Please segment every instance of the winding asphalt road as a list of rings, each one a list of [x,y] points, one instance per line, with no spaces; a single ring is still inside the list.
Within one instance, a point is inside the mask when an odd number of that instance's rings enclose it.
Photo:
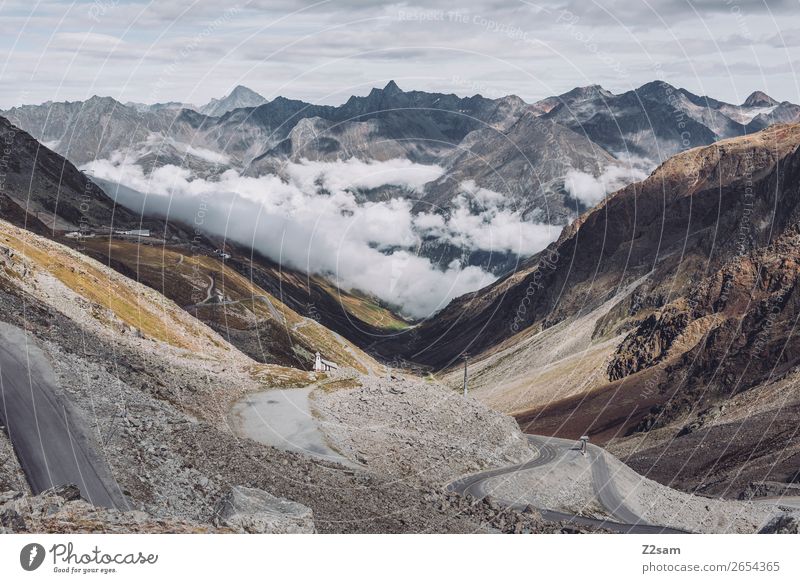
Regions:
[[[588,445],[587,453],[591,458],[592,479],[596,495],[601,504],[616,518],[624,524],[643,526],[650,526],[645,521],[626,505],[623,498],[617,489],[609,470],[604,451],[596,446]]]
[[[83,498],[96,506],[126,508],[127,504],[117,486],[101,476],[108,474],[101,459],[92,448],[78,417],[59,395],[54,375],[45,356],[35,345],[32,338],[20,329],[0,322],[0,421],[4,424],[32,491],[38,493],[57,485],[74,484],[79,487]]]
[[[592,481],[598,500],[617,521],[597,519],[546,509],[538,508],[544,519],[554,521],[564,521],[580,525],[595,526],[618,532],[639,534],[684,533],[685,531],[663,526],[648,524],[625,504],[613,481],[602,448],[590,445],[588,452],[591,461]],[[489,481],[497,477],[550,464],[562,455],[564,451],[574,449],[577,442],[567,440],[528,435],[528,441],[539,454],[524,463],[482,472],[461,478],[448,485],[447,489],[463,495],[468,494],[481,500],[489,494],[486,489]],[[498,501],[501,505],[521,510],[530,505],[523,502]]]

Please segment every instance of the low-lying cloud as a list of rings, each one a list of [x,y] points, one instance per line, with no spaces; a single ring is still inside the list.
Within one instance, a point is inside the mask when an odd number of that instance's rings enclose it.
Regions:
[[[639,165],[628,164],[626,165],[612,165],[605,168],[599,176],[573,169],[568,171],[565,177],[565,188],[570,195],[587,207],[592,207],[600,202],[609,194],[635,181],[642,180],[649,174]]]
[[[420,214],[415,219],[415,225],[421,234],[431,236],[465,249],[494,251],[522,256],[532,255],[545,247],[557,237],[561,227],[540,223],[534,223],[523,220],[520,212],[504,206],[505,198],[502,194],[477,186],[474,181],[468,180],[460,183],[460,192],[455,198],[446,218],[438,214]]]
[[[282,176],[245,177],[230,169],[214,180],[195,177],[188,169],[167,165],[146,175],[140,167],[127,161],[123,155],[88,163],[84,169],[97,178],[128,187],[109,192],[119,203],[135,211],[182,221],[209,233],[251,246],[274,260],[303,271],[331,276],[343,288],[363,290],[401,309],[407,315],[420,318],[439,310],[455,297],[490,284],[496,278],[479,267],[464,265],[457,259],[442,269],[415,252],[422,240],[432,236],[466,249],[530,255],[544,247],[558,235],[558,228],[525,222],[518,213],[503,207],[502,196],[465,181],[453,207],[444,215],[411,212],[416,196],[422,185],[443,175],[441,167],[403,161],[365,162],[353,159],[339,162],[303,162],[286,165]],[[358,189],[371,189],[386,185],[400,187],[408,196],[365,202],[356,197]]]

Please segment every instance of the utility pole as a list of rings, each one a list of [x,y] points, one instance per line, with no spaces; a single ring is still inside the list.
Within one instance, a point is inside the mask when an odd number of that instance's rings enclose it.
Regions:
[[[468,391],[468,374],[467,370],[469,354],[465,352],[462,356],[464,363],[464,369],[463,390],[463,394],[466,398]]]

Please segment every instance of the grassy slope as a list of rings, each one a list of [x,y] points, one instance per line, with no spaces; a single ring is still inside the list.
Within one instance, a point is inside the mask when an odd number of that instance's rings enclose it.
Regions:
[[[19,265],[25,260],[24,270],[35,272],[22,277],[14,271],[21,284],[36,287],[32,275],[50,275],[92,305],[102,309],[91,311],[101,323],[108,325],[114,323],[109,320],[115,318],[138,331],[144,337],[171,345],[178,348],[196,351],[208,350],[209,345],[222,351],[230,349],[225,342],[210,330],[191,318],[166,299],[91,260],[61,245],[0,221],[0,244],[16,255],[11,261]],[[13,270],[6,266],[5,271],[8,276]],[[48,295],[47,290],[40,290],[43,295]]]
[[[179,305],[186,307],[199,319],[224,334],[228,332],[232,342],[249,334],[258,343],[273,341],[284,344],[282,354],[289,355],[279,362],[309,367],[314,352],[318,350],[327,358],[341,365],[350,366],[365,373],[371,370],[379,370],[379,365],[368,355],[353,345],[312,320],[301,316],[282,302],[215,257],[201,254],[189,254],[186,249],[166,246],[152,246],[131,241],[94,239],[83,243],[93,254],[108,258],[112,266],[128,273],[142,283],[159,291]],[[206,296],[212,274],[215,279],[218,293],[224,298],[224,304],[202,303]]]
[[[337,298],[346,311],[366,323],[379,328],[390,331],[403,330],[409,328],[410,324],[388,309],[378,304],[375,299],[355,291],[346,292],[333,285],[328,281],[321,278],[314,278],[318,285],[332,296]]]

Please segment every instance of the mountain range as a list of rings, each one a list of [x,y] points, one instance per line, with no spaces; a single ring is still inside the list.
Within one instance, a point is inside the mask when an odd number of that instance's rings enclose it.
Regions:
[[[166,165],[189,170],[194,177],[213,179],[229,169],[248,177],[276,175],[286,179],[287,164],[307,161],[328,162],[356,159],[367,161],[404,160],[443,168],[442,176],[414,193],[415,212],[434,212],[447,218],[469,184],[498,193],[506,206],[528,223],[564,226],[612,191],[642,177],[670,156],[685,149],[756,131],[773,124],[800,121],[800,106],[778,102],[756,91],[740,105],[729,104],[657,81],[618,95],[597,86],[583,87],[530,104],[515,96],[493,99],[401,90],[394,81],[363,96],[353,96],[340,106],[322,106],[280,97],[270,101],[239,85],[228,96],[196,108],[182,104],[124,105],[109,97],[93,97],[86,101],[19,106],[0,114],[81,168],[104,158],[139,167],[146,175]],[[416,251],[444,267],[457,259],[500,275],[517,264],[520,255],[497,249],[490,255],[455,245],[425,241]],[[354,189],[361,198],[409,197],[406,189],[389,187],[373,192]]]
[[[731,105],[656,82],[618,96],[594,85],[529,105],[514,96],[497,100],[401,90],[393,83],[333,108],[280,98],[213,117],[190,109],[136,109],[107,98],[13,109],[0,127],[6,142],[13,142],[0,200],[2,219],[27,231],[45,249],[54,240],[152,289],[256,362],[308,370],[317,351],[364,374],[377,374],[383,365],[433,373],[455,388],[460,385],[463,355],[469,354],[471,391],[479,400],[516,417],[525,431],[571,438],[588,434],[643,474],[686,490],[731,497],[745,496],[765,480],[780,489],[796,482],[800,448],[792,425],[800,400],[800,363],[793,328],[799,313],[797,237],[800,232],[800,108],[755,92],[741,105]],[[341,288],[321,275],[289,269],[243,244],[198,231],[186,223],[121,208],[76,166],[122,150],[147,172],[171,162],[210,178],[229,168],[246,176],[280,175],[288,162],[397,159],[442,166],[444,175],[424,185],[416,205],[433,205],[448,214],[465,181],[501,194],[528,218],[564,225],[557,239],[535,254],[499,263],[496,282],[456,299],[426,320],[411,323],[368,295]],[[648,175],[640,181],[632,176],[595,205],[576,199],[567,177],[571,170],[598,179],[610,168],[627,164]],[[152,241],[107,237],[68,239],[66,233],[86,225],[94,231],[112,226],[151,229]],[[78,295],[104,306],[104,295],[88,291],[86,278],[74,282],[68,267],[59,276]],[[458,251],[433,239],[427,252],[449,259]],[[726,448],[698,449],[705,438]],[[401,189],[387,189],[380,196],[405,197]],[[115,315],[136,328],[127,311]],[[5,275],[4,286],[16,285],[14,276]]]
[[[376,159],[401,156],[418,161],[434,161],[450,155],[467,135],[476,130],[493,130],[501,136],[526,114],[566,126],[616,155],[647,155],[653,167],[677,151],[762,129],[773,123],[797,122],[800,106],[778,102],[757,90],[740,105],[729,104],[657,81],[618,95],[597,86],[582,87],[529,104],[514,95],[493,100],[477,95],[464,99],[451,94],[402,91],[393,80],[382,89],[374,89],[364,97],[354,96],[340,106],[321,106],[281,97],[269,102],[255,91],[239,85],[227,96],[198,107],[176,102],[151,105],[119,102],[109,97],[93,97],[87,101],[59,102],[18,106],[0,114],[79,165],[97,158],[105,158],[117,150],[170,141],[207,148],[231,158],[230,165],[255,175],[274,168],[268,162],[273,158],[339,159],[353,157]],[[302,137],[313,130],[314,140]]]

